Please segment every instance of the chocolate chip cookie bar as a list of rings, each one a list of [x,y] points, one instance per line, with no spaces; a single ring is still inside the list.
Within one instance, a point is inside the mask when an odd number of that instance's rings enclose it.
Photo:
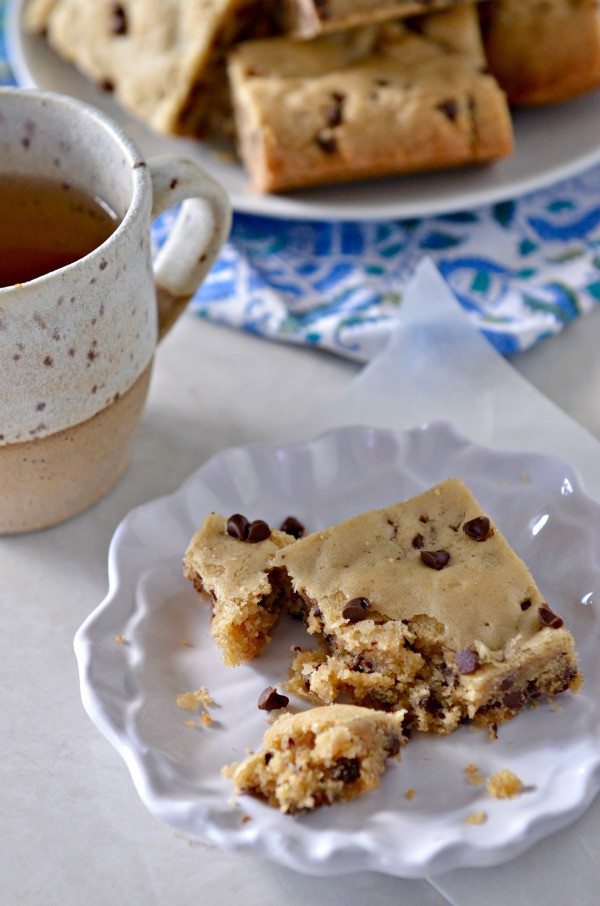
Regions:
[[[281,20],[284,30],[298,36],[313,37],[323,32],[345,29],[384,20],[411,16],[421,13],[430,13],[438,9],[450,7],[466,0],[282,0]]]
[[[470,4],[411,22],[325,35],[308,42],[284,37],[240,43],[230,54],[229,71],[234,104],[238,150],[255,191],[274,192],[314,185],[487,162],[511,153],[513,147],[512,126],[505,97],[494,78],[482,71],[483,57],[477,15]],[[473,46],[480,49],[474,57]]]
[[[573,98],[600,85],[600,11],[595,0],[495,0],[481,6],[486,51],[490,69],[506,92],[510,103],[523,106],[555,103]]]
[[[200,136],[232,132],[231,106],[225,67],[225,54],[234,41],[268,33],[272,25],[263,11],[264,4],[252,0],[146,0],[33,0],[26,10],[26,21],[30,30],[44,34],[52,48],[65,60],[72,63],[85,75],[116,95],[125,108],[160,132]]]
[[[302,599],[307,629],[319,642],[319,650],[297,650],[287,690],[323,704],[344,696],[357,704],[390,711],[407,710],[406,726],[420,730],[446,734],[468,719],[488,728],[513,717],[540,695],[578,689],[581,682],[573,638],[543,598],[527,568],[461,480],[451,478],[428,491],[399,504],[364,513],[321,532],[310,535],[279,551],[272,562],[286,571],[294,593]]]
[[[216,514],[210,514],[190,542],[184,557],[184,575],[193,582],[195,589],[212,602],[211,634],[228,666],[238,665],[251,659],[262,652],[269,640],[282,612],[292,597],[284,570],[273,567],[272,561],[276,553],[296,540],[292,534],[272,529],[262,520],[250,521],[238,513],[228,519]]]
[[[329,705],[294,714],[282,715],[266,732],[261,750],[242,761],[225,767],[222,772],[234,782],[236,792],[254,795],[289,814],[308,811],[338,800],[347,800],[377,788],[389,757],[397,756],[406,741],[403,732],[403,714],[399,711],[389,714],[351,705]]]

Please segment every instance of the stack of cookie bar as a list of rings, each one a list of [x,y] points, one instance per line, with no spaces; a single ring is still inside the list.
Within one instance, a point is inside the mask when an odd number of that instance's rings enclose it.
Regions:
[[[25,13],[29,29],[44,34],[53,49],[116,96],[123,106],[158,131],[207,138],[224,135],[233,138],[255,190],[267,192],[355,179],[481,163],[508,155],[514,148],[509,104],[538,104],[565,100],[600,84],[600,14],[593,0],[343,0],[96,0],[31,0]]]

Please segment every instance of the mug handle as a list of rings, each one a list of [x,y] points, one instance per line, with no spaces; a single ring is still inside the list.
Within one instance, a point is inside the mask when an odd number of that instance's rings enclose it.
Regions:
[[[162,338],[183,311],[213,264],[222,245],[228,236],[231,224],[231,208],[227,194],[218,182],[192,161],[169,155],[150,159],[148,164],[153,190],[152,219],[179,202],[184,202],[167,239],[155,258],[153,266],[158,308],[158,340]]]

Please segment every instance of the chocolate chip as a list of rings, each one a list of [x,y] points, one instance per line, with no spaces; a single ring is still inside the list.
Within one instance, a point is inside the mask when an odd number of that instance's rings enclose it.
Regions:
[[[531,605],[532,604],[531,599],[528,598],[521,602],[520,601],[520,606],[522,611],[524,611],[528,610]]]
[[[429,693],[420,699],[418,703],[420,709],[430,714],[434,715],[438,713],[442,710],[442,705],[434,695]]]
[[[516,679],[516,674],[512,673],[505,676],[502,680],[499,685],[500,691],[506,691],[511,688],[514,683]]]
[[[305,528],[301,522],[295,516],[289,516],[281,523],[280,530],[285,533],[291,535],[297,539],[303,536]]]
[[[240,514],[234,514],[228,519],[226,531],[229,535],[240,540],[246,540],[248,536],[249,522],[247,518]]]
[[[331,771],[331,775],[334,780],[338,780],[346,784],[354,783],[360,776],[360,762],[358,758],[350,758],[342,757],[337,760]]]
[[[261,710],[270,711],[285,707],[289,702],[289,698],[286,696],[278,693],[276,689],[272,687],[267,687],[261,694],[258,700],[257,707]]]
[[[438,550],[436,551],[421,551],[420,556],[423,563],[427,566],[438,571],[444,568],[449,564],[450,556],[446,550]]]
[[[424,542],[423,534],[417,533],[412,540],[411,544],[413,548],[418,549],[422,549]]]
[[[442,112],[450,121],[454,121],[458,115],[459,109],[457,102],[453,99],[446,99],[436,105],[436,108]]]
[[[271,752],[267,752],[264,756],[264,764],[267,765],[268,765],[272,757],[272,753]]]
[[[491,524],[489,518],[483,516],[472,519],[463,525],[463,530],[469,537],[478,542],[482,542],[488,539],[493,533],[491,529]]]
[[[538,613],[539,619],[543,626],[555,629],[561,628],[563,625],[563,619],[559,616],[553,613],[545,603],[540,606]]]
[[[388,757],[392,757],[396,756],[400,752],[401,746],[401,742],[400,738],[396,736],[392,736],[388,744],[387,749]]]
[[[320,131],[315,138],[315,142],[317,145],[325,154],[332,155],[337,151],[337,143],[334,137]]]
[[[357,597],[347,602],[342,611],[342,617],[352,624],[367,618],[370,605],[370,601],[364,597]]]
[[[110,30],[115,35],[125,35],[128,30],[127,16],[124,7],[119,3],[113,3],[111,10]]]
[[[466,675],[471,674],[477,670],[480,665],[480,662],[476,652],[469,648],[465,648],[456,652],[454,660],[456,665],[457,670],[460,675]]]
[[[263,541],[270,537],[271,531],[269,524],[262,520],[254,520],[248,527],[247,541],[250,543],[255,543]]]
[[[505,706],[511,710],[515,710],[516,711],[521,709],[525,700],[525,695],[521,692],[516,691],[507,693],[503,700]]]
[[[343,104],[345,100],[345,95],[341,93],[335,92],[332,95],[332,103],[324,110],[324,115],[326,123],[329,127],[334,128],[340,125],[343,119]]]

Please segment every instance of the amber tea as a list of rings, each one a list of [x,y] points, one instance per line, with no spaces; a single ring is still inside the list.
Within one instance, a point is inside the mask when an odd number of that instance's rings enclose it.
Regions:
[[[106,204],[67,182],[57,182],[43,178],[0,173],[0,287],[7,287],[34,279],[80,259],[102,244],[115,230],[119,222],[116,216]]]

